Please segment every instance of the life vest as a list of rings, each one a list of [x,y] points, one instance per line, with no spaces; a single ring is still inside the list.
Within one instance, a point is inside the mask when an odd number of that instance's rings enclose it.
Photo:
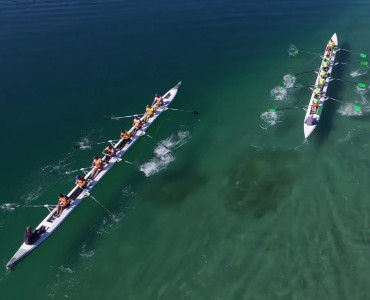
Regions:
[[[131,135],[126,131],[121,133],[121,138],[128,139],[132,138],[131,137]]]
[[[320,73],[321,78],[322,77],[325,77],[327,74],[323,69]]]
[[[148,107],[146,110],[146,112],[147,116],[151,117],[153,114],[153,108],[152,107]]]
[[[320,84],[323,85],[325,84],[325,79],[321,77],[319,81]]]
[[[326,68],[329,66],[328,62],[326,61],[323,62],[323,67]]]
[[[318,104],[319,102],[317,98],[314,98],[313,101],[314,104]]]
[[[331,40],[329,42],[329,46],[332,47],[336,44]]]
[[[320,94],[321,93],[321,89],[320,88],[316,88],[315,91],[316,94]]]
[[[98,159],[94,159],[93,164],[94,162],[95,167],[99,168],[97,169],[102,169],[103,167],[103,163],[101,159],[100,158]]]

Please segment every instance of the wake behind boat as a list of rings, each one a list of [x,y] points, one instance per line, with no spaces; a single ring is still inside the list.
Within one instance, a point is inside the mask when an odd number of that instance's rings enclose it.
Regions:
[[[314,130],[318,124],[321,116],[323,107],[326,100],[326,95],[330,79],[329,77],[331,73],[334,66],[335,57],[337,51],[338,41],[336,33],[334,33],[329,42],[324,54],[315,84],[310,100],[304,120],[304,135],[306,140]],[[326,76],[322,76],[320,75],[323,70],[326,74]],[[327,63],[327,71],[324,71]],[[332,41],[333,45],[329,45]]]
[[[49,209],[49,213],[41,223],[36,228],[35,232],[40,232],[39,235],[34,243],[30,245],[23,243],[7,264],[5,268],[11,270],[40,245],[54,232],[77,207],[81,203],[84,198],[88,197],[93,189],[100,181],[107,172],[113,167],[116,162],[120,161],[122,157],[134,143],[138,140],[140,136],[145,135],[145,132],[161,114],[163,112],[169,108],[167,107],[171,104],[175,97],[182,82],[180,82],[163,95],[163,104],[157,108],[155,112],[138,131],[136,127],[132,127],[129,131],[132,135],[131,142],[125,144],[122,149],[118,146],[123,144],[123,138],[116,143],[113,147],[117,150],[116,156],[111,157],[107,163],[97,176],[88,181],[87,185],[78,196],[78,197],[72,200],[71,204],[62,211],[59,217],[56,217],[57,207],[53,209],[46,205],[44,206]],[[77,184],[68,194],[68,198],[75,194],[80,188]],[[92,176],[93,169],[86,174],[85,178],[87,179]],[[140,118],[143,122],[144,117]]]

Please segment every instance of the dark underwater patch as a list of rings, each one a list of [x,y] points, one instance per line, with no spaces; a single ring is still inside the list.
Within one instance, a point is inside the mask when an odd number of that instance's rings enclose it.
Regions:
[[[251,214],[259,219],[269,212],[275,210],[281,201],[289,194],[294,179],[290,166],[297,158],[297,154],[293,151],[275,151],[258,153],[251,151],[235,160],[230,170],[229,184],[223,192],[224,204],[227,209],[238,214]]]

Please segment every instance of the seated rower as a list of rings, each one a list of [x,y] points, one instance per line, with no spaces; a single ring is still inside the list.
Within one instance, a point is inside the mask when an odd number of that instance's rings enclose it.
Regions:
[[[154,114],[154,110],[151,106],[150,108],[148,104],[146,107],[146,111],[144,115],[143,120],[144,122],[148,122],[148,121]]]
[[[155,94],[155,97],[151,106],[152,107],[156,110],[158,108],[164,104],[163,98],[158,94]]]
[[[318,98],[314,98],[313,101],[311,112],[312,114],[316,114],[319,106],[319,102]]]
[[[92,164],[93,169],[90,178],[92,179],[96,177],[100,171],[104,168],[104,164],[101,158],[97,156],[94,156]]]
[[[329,60],[325,58],[323,62],[323,66],[322,64],[323,68],[328,68],[329,66]]]
[[[142,128],[143,124],[140,118],[138,117],[140,116],[135,115],[134,118],[132,126],[134,127],[134,131],[133,129],[131,133],[132,136],[135,135],[138,130]]]
[[[59,217],[63,210],[71,204],[71,202],[68,197],[67,195],[61,194],[60,193],[59,197],[57,209],[56,213],[56,217]]]
[[[116,149],[111,145],[107,146],[103,151],[102,154],[104,155],[104,159],[103,161],[105,162],[109,162],[110,159],[116,155]]]
[[[131,141],[131,134],[126,130],[122,130],[121,133],[121,138],[119,142],[117,143],[116,148],[117,149],[121,150],[125,145]]]
[[[322,88],[324,87],[326,80],[322,77],[320,77],[319,81],[319,85],[318,86]]]
[[[319,96],[321,96],[322,91],[320,87],[317,86],[314,90],[314,93]]]
[[[27,226],[26,231],[24,234],[24,243],[27,245],[31,245],[39,239],[42,234],[46,232],[47,228],[44,226],[42,226],[34,231],[33,232],[31,226]]]
[[[78,196],[87,186],[87,181],[83,176],[77,175],[76,178],[76,182],[75,182],[78,187],[69,197],[70,199],[75,200]]]
[[[319,74],[322,78],[325,78],[327,75],[327,69],[325,68],[321,70]]]
[[[328,44],[330,46],[331,50],[333,50],[335,45],[334,41],[331,39],[330,40]]]

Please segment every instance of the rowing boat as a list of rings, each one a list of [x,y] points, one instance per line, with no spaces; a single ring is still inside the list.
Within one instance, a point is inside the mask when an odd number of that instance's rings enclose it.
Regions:
[[[304,135],[307,139],[314,130],[318,124],[321,116],[323,107],[326,99],[326,95],[330,79],[329,77],[331,73],[333,68],[338,44],[338,40],[335,32],[331,38],[334,43],[334,50],[333,50],[329,60],[329,64],[328,77],[326,77],[324,86],[322,89],[322,93],[319,100],[319,104],[318,108],[314,109],[314,100],[315,92],[312,93],[310,100],[304,120]],[[323,67],[324,59],[328,52],[326,48],[321,64],[315,84],[314,89],[319,86],[320,74],[319,74]]]
[[[156,110],[154,115],[144,124],[142,128],[136,131],[136,127],[132,127],[128,132],[133,134],[130,143],[126,143],[122,149],[117,149],[117,146],[123,139],[117,142],[114,146],[117,150],[116,156],[112,157],[104,167],[98,174],[98,175],[89,182],[87,186],[71,204],[63,210],[59,217],[55,216],[58,207],[52,208],[46,205],[44,206],[48,208],[49,213],[41,223],[36,227],[35,231],[38,231],[42,228],[46,228],[45,232],[41,234],[39,238],[31,245],[23,243],[10,260],[5,267],[9,270],[13,270],[15,266],[25,258],[55,232],[55,231],[77,207],[86,197],[90,196],[90,193],[103,177],[114,166],[116,162],[120,161],[122,156],[126,153],[139,138],[144,135],[146,131],[161,114],[163,112],[169,108],[167,107],[171,104],[175,97],[182,82],[180,82],[162,96],[164,103]],[[80,187],[76,185],[68,194],[69,197],[75,193]],[[85,178],[89,178],[94,170],[92,170],[86,174]]]

